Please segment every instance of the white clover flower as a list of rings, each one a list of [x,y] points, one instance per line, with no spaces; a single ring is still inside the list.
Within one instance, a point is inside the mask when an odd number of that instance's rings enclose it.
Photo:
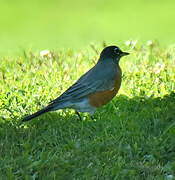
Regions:
[[[159,78],[156,78],[155,82],[158,83],[159,82]]]
[[[160,74],[160,72],[164,70],[165,66],[165,64],[156,63],[155,68],[154,66],[153,72],[156,74]]]
[[[44,57],[48,58],[52,58],[52,54],[50,50],[44,50],[40,52],[40,57],[44,58]]]
[[[126,46],[130,46],[131,42],[130,40],[126,41],[125,44]]]
[[[147,45],[150,46],[154,45],[153,44],[153,43],[150,39],[148,42],[147,40]]]

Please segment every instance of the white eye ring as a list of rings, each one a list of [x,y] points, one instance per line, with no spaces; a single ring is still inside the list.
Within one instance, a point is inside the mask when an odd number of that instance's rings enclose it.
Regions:
[[[115,48],[114,51],[116,54],[119,54],[119,48]]]

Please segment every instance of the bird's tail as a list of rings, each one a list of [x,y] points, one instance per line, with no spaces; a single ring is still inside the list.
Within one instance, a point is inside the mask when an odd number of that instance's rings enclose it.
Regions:
[[[51,111],[53,107],[52,106],[48,106],[38,111],[31,115],[25,117],[22,121],[23,122],[29,121],[30,120],[46,112],[47,112]]]

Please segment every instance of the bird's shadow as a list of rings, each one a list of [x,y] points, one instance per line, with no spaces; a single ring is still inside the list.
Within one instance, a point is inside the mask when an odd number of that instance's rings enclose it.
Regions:
[[[0,118],[0,131],[1,141],[0,148],[5,149],[4,156],[7,156],[12,150],[18,154],[14,156],[21,156],[21,153],[25,154],[29,154],[37,152],[45,152],[70,151],[77,147],[83,151],[81,152],[86,152],[92,145],[96,146],[93,150],[95,154],[96,148],[100,149],[101,145],[104,151],[111,149],[115,149],[116,153],[122,156],[128,157],[133,156],[135,159],[138,156],[145,161],[150,161],[150,157],[159,161],[164,164],[170,163],[175,156],[175,147],[174,143],[175,131],[175,94],[174,92],[161,98],[145,97],[139,97],[129,98],[126,96],[120,95],[105,107],[99,109],[95,115],[93,121],[88,115],[81,114],[84,120],[80,121],[77,115],[71,111],[67,111],[47,113],[26,123],[20,123],[22,121]],[[132,154],[133,151],[137,151],[135,153]]]
[[[142,119],[147,118],[150,123],[154,126],[158,127],[158,124],[163,127],[174,122],[175,118],[175,93],[173,92],[161,98],[147,97],[138,97],[130,98],[126,96],[122,95],[117,96],[113,101],[106,106],[101,108],[95,113],[94,118],[95,121],[106,121],[109,123],[116,119],[118,120],[123,119],[127,120],[135,116],[137,121],[137,116],[140,116],[140,121],[137,123],[143,123]],[[16,120],[6,119],[0,116],[0,122],[1,128],[18,129],[23,129],[24,131],[29,128],[35,129],[36,128],[44,128],[44,126],[58,128],[64,128],[65,123],[71,126],[72,123],[82,123],[77,115],[69,110],[65,110],[60,113],[56,112],[47,113],[26,123],[22,123],[21,120]],[[82,120],[84,123],[88,121],[94,121],[88,115],[81,113]]]
[[[65,130],[65,125],[70,127],[71,125],[76,124],[82,123],[86,124],[86,122],[92,122],[90,123],[101,121],[98,123],[102,123],[106,122],[107,124],[117,121],[123,123],[130,120],[135,118],[138,124],[146,122],[145,126],[150,126],[158,128],[162,131],[161,127],[164,128],[170,126],[174,122],[175,118],[175,91],[161,98],[147,97],[138,97],[130,98],[126,96],[122,95],[117,96],[113,101],[104,107],[100,108],[95,114],[92,119],[89,115],[81,113],[82,120],[80,120],[78,116],[72,111],[68,110],[64,110],[60,113],[56,112],[47,113],[32,120],[22,124],[21,120],[9,119],[2,117],[0,117],[0,125],[2,129],[9,129],[8,135],[15,129],[21,130],[25,133],[29,128],[30,132],[37,128],[41,129],[47,127],[51,128],[62,129],[61,128]],[[147,121],[144,121],[146,117]],[[140,118],[140,121],[137,119]]]

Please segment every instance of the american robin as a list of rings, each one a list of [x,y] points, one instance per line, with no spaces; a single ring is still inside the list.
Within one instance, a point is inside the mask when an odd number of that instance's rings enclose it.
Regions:
[[[69,88],[61,95],[57,98],[55,100],[51,101],[49,105],[31,115],[24,118],[23,121],[28,121],[46,112],[53,111],[61,109],[70,108],[75,109],[77,113],[80,112],[88,112],[91,116],[97,108],[102,106],[108,103],[117,93],[120,87],[122,79],[122,72],[119,63],[120,58],[130,54],[126,52],[122,52],[117,46],[108,46],[101,51],[100,57],[96,65],[82,76],[80,77],[78,81]]]

